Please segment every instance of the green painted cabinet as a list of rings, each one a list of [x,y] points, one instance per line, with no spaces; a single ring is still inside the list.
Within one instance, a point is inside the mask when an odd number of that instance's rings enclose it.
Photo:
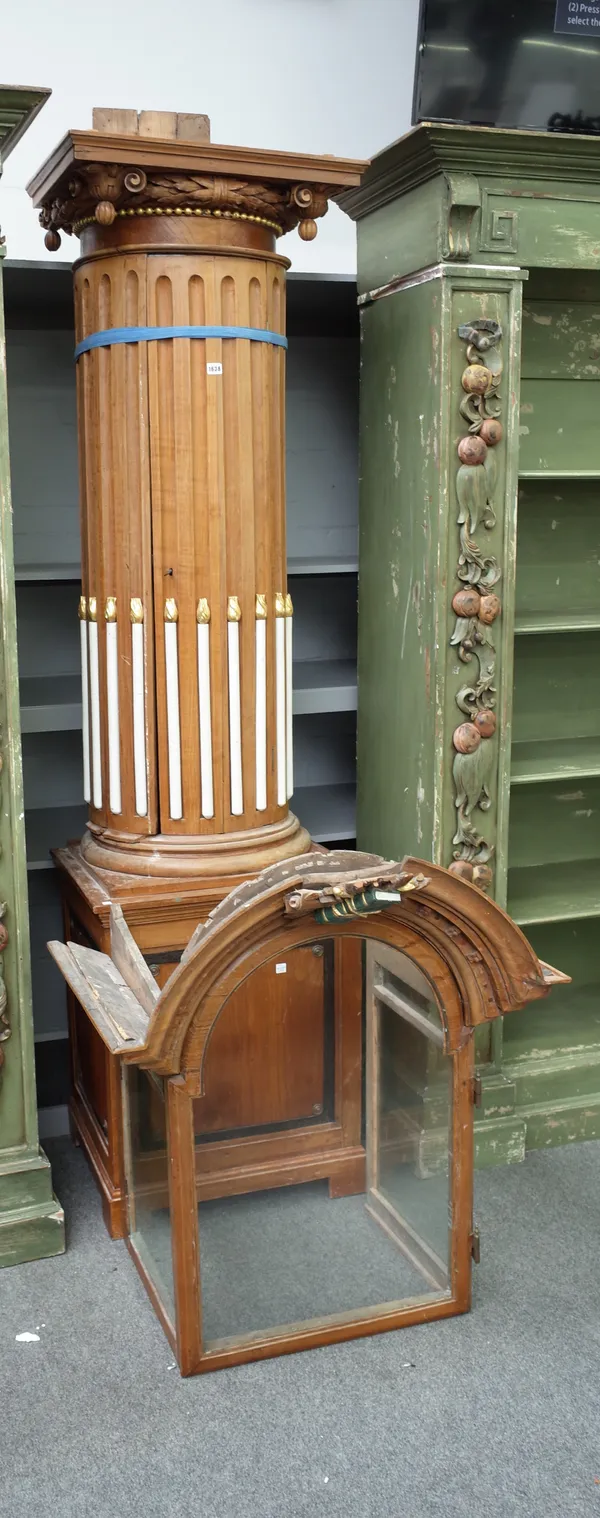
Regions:
[[[16,623],[5,354],[1,276],[4,247],[0,245],[0,1267],[60,1253],[64,1250],[64,1215],[52,1192],[49,1162],[39,1147],[34,1073],[30,954],[27,900]],[[47,97],[48,91],[0,87],[0,166]]]
[[[600,139],[424,124],[377,157],[344,206],[358,221],[361,357],[358,750],[358,845],[395,857],[407,849],[451,867],[492,892],[521,925],[539,955],[571,974],[573,981],[536,1014],[516,1015],[478,1047],[484,1083],[476,1149],[481,1164],[522,1158],[526,1148],[600,1135]]]

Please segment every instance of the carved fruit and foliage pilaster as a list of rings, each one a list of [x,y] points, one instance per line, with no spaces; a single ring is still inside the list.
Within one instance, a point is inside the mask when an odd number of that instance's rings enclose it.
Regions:
[[[327,212],[329,190],[327,186],[281,183],[269,184],[212,174],[151,171],[119,165],[93,164],[80,165],[58,194],[46,201],[40,213],[40,223],[47,231],[46,244],[54,252],[60,245],[60,230],[70,234],[94,220],[103,225],[110,225],[116,216],[152,214],[201,214],[263,221],[279,236],[299,226],[300,235],[307,241],[316,235],[316,219]]]
[[[455,481],[458,504],[459,552],[455,575],[459,584],[451,601],[456,620],[451,640],[462,663],[471,666],[469,679],[459,688],[455,698],[461,717],[453,733],[456,822],[451,870],[487,890],[492,885],[494,844],[484,834],[477,814],[490,809],[492,779],[497,767],[496,708],[496,622],[502,607],[495,589],[501,578],[501,567],[496,557],[488,551],[484,535],[496,526],[495,495],[498,472],[496,450],[502,439],[500,384],[502,375],[501,328],[495,320],[479,319],[458,328],[459,338],[466,343],[466,365],[462,377],[461,416],[469,428],[458,442],[459,467]]]

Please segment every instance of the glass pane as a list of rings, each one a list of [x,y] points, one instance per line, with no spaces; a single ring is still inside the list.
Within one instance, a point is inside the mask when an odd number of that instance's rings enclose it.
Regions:
[[[131,1239],[172,1323],[175,1318],[166,1128],[165,1085],[162,1079],[130,1065],[126,1070],[127,1098],[125,1106],[129,1217]]]
[[[375,1019],[378,1069],[376,1082],[371,1187],[373,1204],[382,1223],[397,1233],[399,1245],[412,1253],[422,1269],[430,1274],[432,1284],[447,1285],[449,1279],[450,1211],[449,1168],[451,1137],[452,1063],[425,1024],[419,1027],[378,998],[376,987]],[[402,1000],[415,1001],[414,994],[406,984],[400,986]]]
[[[326,1179],[201,1203],[199,1210],[204,1342],[210,1349],[212,1341],[331,1316],[358,1315],[380,1304],[393,1304],[429,1295],[429,1284],[421,1271],[413,1266],[368,1211],[366,1194],[331,1198]]]
[[[338,1164],[332,1130],[338,1111],[324,1100],[304,1102],[302,1119],[294,1108],[296,1044],[288,997],[291,983],[268,985],[268,965],[245,983],[244,1000],[232,1005],[232,1029],[227,1033],[228,1006],[223,1007],[219,1062],[215,1057],[216,1028],[206,1058],[204,1095],[195,1102],[201,1286],[204,1347],[327,1319],[338,1321],[448,1296],[448,1182],[451,1060],[443,1054],[443,1027],[428,981],[402,956],[386,952],[385,963],[368,961],[370,982],[362,1006],[367,1015],[362,1087],[355,1090],[361,1110],[347,1168]],[[336,984],[333,946],[330,971],[317,996],[306,981],[309,1045],[322,1073],[328,1038],[320,1031],[319,1016],[344,1028],[344,999],[354,1019],[361,1014],[359,952],[353,981],[344,973]],[[237,1060],[234,1085],[227,1086],[226,1069],[234,1030],[238,1049],[247,1049],[261,1006],[270,1032],[259,1058]],[[234,1107],[221,1125],[213,1119],[226,1091],[236,1091]],[[298,1092],[306,1082],[306,1058],[297,1068]],[[380,1000],[380,995],[398,1002],[406,1017]],[[278,1092],[280,1122],[274,1121],[274,1091]],[[265,1120],[262,1124],[261,1092],[265,1092]],[[360,1063],[360,1036],[355,1055]]]
[[[431,987],[416,965],[409,960],[407,956],[390,954],[386,965],[375,962],[374,971],[375,985],[390,991],[403,1000],[405,1017],[413,1009],[427,1019],[434,1030],[432,1036],[439,1042],[443,1042],[443,1032],[438,1007],[434,1000]],[[396,962],[396,973],[389,966],[392,962]]]

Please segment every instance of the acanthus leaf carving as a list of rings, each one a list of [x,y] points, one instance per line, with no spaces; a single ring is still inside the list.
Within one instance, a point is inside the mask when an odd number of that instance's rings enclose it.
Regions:
[[[264,184],[259,181],[195,172],[155,172],[109,164],[92,163],[78,166],[78,173],[61,186],[61,193],[46,202],[40,212],[40,223],[55,240],[60,230],[71,234],[94,219],[110,225],[107,208],[113,206],[113,220],[116,215],[189,212],[262,219],[280,236],[327,214],[329,190],[326,185],[306,185],[284,183]]]

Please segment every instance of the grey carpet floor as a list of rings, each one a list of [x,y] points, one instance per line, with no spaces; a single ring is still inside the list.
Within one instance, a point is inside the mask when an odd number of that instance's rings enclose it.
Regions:
[[[3,1518],[264,1518],[579,1518],[600,1517],[600,1143],[529,1155],[525,1164],[477,1176],[476,1215],[482,1231],[482,1263],[475,1271],[474,1307],[471,1316],[183,1381],[124,1245],[108,1240],[84,1159],[66,1140],[48,1144],[57,1192],[67,1213],[69,1247],[65,1257],[0,1271],[0,1512]],[[18,1343],[16,1334],[38,1330],[40,1343]]]
[[[367,1212],[363,1194],[329,1200],[327,1181],[202,1202],[199,1207],[200,1266],[202,1287],[202,1322],[205,1341],[265,1330],[326,1315],[361,1310],[378,1304],[428,1295],[440,1295],[400,1251],[391,1237]],[[138,1225],[141,1229],[146,1263],[158,1266],[154,1281],[168,1284],[167,1302],[172,1301],[171,1225],[166,1209],[145,1213],[142,1219],[137,1208]]]

